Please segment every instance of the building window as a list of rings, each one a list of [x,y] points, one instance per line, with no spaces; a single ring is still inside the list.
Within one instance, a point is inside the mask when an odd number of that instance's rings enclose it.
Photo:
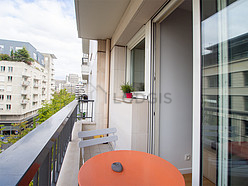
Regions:
[[[7,100],[11,100],[12,95],[11,97],[11,95],[7,95]]]
[[[13,67],[8,67],[8,72],[13,72]]]
[[[5,66],[1,66],[1,72],[5,72]]]
[[[1,52],[4,48],[4,45],[0,45],[0,50]]]
[[[248,71],[244,71],[243,74],[244,72],[243,76],[244,74],[244,85],[247,86],[248,86]]]
[[[248,121],[244,120],[245,132],[245,137],[248,137]]]
[[[24,47],[15,47],[16,52],[17,51],[23,48]]]
[[[244,96],[244,107],[245,111],[248,111],[248,96]]]
[[[37,60],[37,56],[36,53],[33,53],[33,57],[36,61]]]
[[[8,82],[12,82],[13,78],[13,76],[8,76]]]
[[[0,104],[0,110],[3,110],[4,105],[2,104]]]
[[[11,110],[11,104],[6,104],[6,108],[7,110]]]
[[[218,75],[212,75],[214,76],[209,76],[207,77],[208,81],[208,84],[210,88],[218,87]]]
[[[4,100],[4,95],[0,95],[0,100]]]

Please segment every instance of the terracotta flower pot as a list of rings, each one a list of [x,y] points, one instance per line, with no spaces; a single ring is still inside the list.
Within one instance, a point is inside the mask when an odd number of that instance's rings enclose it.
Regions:
[[[126,98],[132,98],[132,93],[126,93]]]

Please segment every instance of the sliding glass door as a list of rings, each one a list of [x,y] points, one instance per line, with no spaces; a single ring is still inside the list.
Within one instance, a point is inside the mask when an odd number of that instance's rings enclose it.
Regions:
[[[201,47],[202,63],[202,119],[202,141],[202,181],[203,185],[248,185],[248,0],[201,0],[201,39],[202,49]]]

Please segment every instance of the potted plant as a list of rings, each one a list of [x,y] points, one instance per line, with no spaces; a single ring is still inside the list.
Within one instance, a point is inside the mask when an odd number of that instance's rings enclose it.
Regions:
[[[121,89],[126,97],[127,98],[132,98],[132,93],[130,93],[134,91],[134,89],[132,85],[131,85],[127,82],[128,83],[123,83],[125,84],[121,85]]]

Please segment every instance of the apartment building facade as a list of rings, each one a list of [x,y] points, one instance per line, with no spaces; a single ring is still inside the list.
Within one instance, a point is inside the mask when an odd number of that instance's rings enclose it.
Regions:
[[[11,125],[13,123],[18,123],[32,119],[36,115],[39,108],[41,108],[42,104],[47,98],[47,91],[42,91],[45,86],[46,88],[47,78],[48,74],[45,68],[37,63],[38,64],[29,65],[23,62],[7,61],[1,61],[0,80],[1,78],[0,85],[1,97],[0,104],[0,123],[5,125],[5,129],[2,131],[10,131],[12,127],[6,127]]]
[[[12,40],[8,40],[0,39],[0,53],[5,54],[11,55],[11,51],[16,52],[16,51],[25,47],[29,53],[31,58],[36,61],[41,65],[43,66],[45,65],[44,60],[44,56],[34,47],[28,42],[16,41]]]
[[[32,121],[33,117],[37,114],[38,109],[42,108],[42,103],[50,100],[54,90],[53,86],[54,66],[52,59],[57,59],[53,54],[42,54],[35,49],[30,43],[26,42],[15,41],[5,40],[0,40],[1,49],[0,53],[10,55],[11,51],[15,52],[16,51],[25,47],[28,51],[30,55],[35,61],[30,64],[24,62],[12,61],[1,61],[0,68],[0,94],[0,123],[6,126],[3,128],[2,133],[7,135],[13,133],[15,129],[10,125],[14,123],[19,123],[25,121]]]
[[[55,91],[55,81],[54,76],[55,74],[54,61],[52,60],[57,59],[55,55],[54,54],[42,53],[42,54],[44,57],[45,68],[47,71],[47,78],[43,80],[44,86],[42,90],[42,93],[45,93],[46,91],[47,96],[47,100],[51,100],[52,99],[52,95]],[[46,81],[48,82],[45,82]]]
[[[141,0],[105,1],[104,4],[100,1],[75,0],[76,11],[79,37],[98,40],[97,52],[97,86],[102,88],[96,91],[96,109],[102,109],[96,117],[97,128],[116,127],[118,131],[117,149],[127,149],[143,151],[157,155],[172,163],[184,174],[192,173],[192,185],[205,185],[204,180],[208,180],[214,185],[243,185],[248,182],[247,165],[248,158],[247,133],[247,121],[248,117],[247,106],[247,64],[248,44],[247,35],[248,25],[246,21],[248,3],[244,0],[221,1],[215,0],[169,0]],[[134,86],[133,99],[124,99],[119,86],[125,82],[131,82]]]

